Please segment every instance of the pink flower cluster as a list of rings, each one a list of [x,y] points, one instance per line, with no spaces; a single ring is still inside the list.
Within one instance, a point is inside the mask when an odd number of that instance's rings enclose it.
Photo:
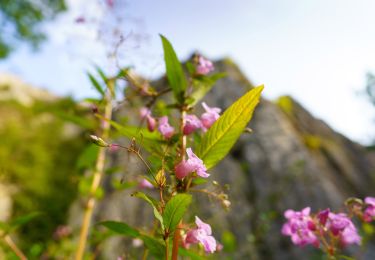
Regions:
[[[205,110],[206,111],[202,114],[200,120],[197,116],[193,115],[186,115],[185,118],[185,125],[183,131],[183,135],[188,135],[192,133],[196,130],[198,129],[202,129],[203,131],[207,131],[218,119],[220,116],[221,109],[216,107],[210,107],[205,103],[203,101],[202,105]]]
[[[167,116],[164,116],[158,119],[158,128],[159,132],[163,135],[164,138],[169,139],[173,136],[174,132],[174,128],[173,127],[169,125],[168,118]],[[140,116],[142,120],[146,118],[147,126],[149,131],[152,132],[155,130],[157,124],[157,120],[151,115],[151,111],[147,108],[143,106],[140,110]]]
[[[200,75],[206,75],[214,70],[214,68],[213,63],[209,60],[208,60],[201,56],[199,56],[198,59],[198,63],[196,67],[196,73]]]
[[[187,148],[186,151],[188,156],[188,160],[184,160],[175,166],[175,172],[176,176],[178,179],[182,179],[191,173],[196,172],[197,175],[201,177],[206,178],[210,175],[206,172],[207,170],[202,160],[196,156],[193,152],[191,148]]]
[[[205,223],[200,219],[196,216],[195,221],[197,228],[188,231],[183,242],[184,246],[189,248],[190,244],[197,244],[199,243],[203,245],[205,252],[210,253],[211,253],[215,252],[217,248],[217,244],[215,239],[212,235],[212,232],[211,227],[209,224]]]
[[[366,206],[366,207],[364,211],[363,216],[364,221],[369,222],[370,222],[375,219],[375,197],[366,197],[364,201]]]
[[[186,115],[184,119],[185,123],[183,130],[183,135],[188,135],[192,133],[198,129],[203,129],[203,131],[207,131],[217,120],[220,116],[221,109],[216,107],[211,107],[207,106],[207,104],[203,102],[202,105],[206,112],[202,114],[200,119],[194,115]],[[149,131],[154,131],[156,127],[158,120],[158,130],[162,135],[166,139],[170,139],[174,135],[175,129],[169,124],[167,116],[163,116],[157,120],[151,115],[151,111],[148,108],[144,107],[140,109],[140,115],[141,119],[146,119],[147,125]]]
[[[308,207],[300,211],[287,210],[284,215],[287,219],[287,223],[284,224],[282,228],[282,234],[291,237],[292,242],[296,245],[303,246],[310,244],[316,247],[319,247],[321,238],[328,237],[333,237],[332,242],[338,241],[340,246],[344,247],[351,244],[361,244],[361,239],[356,228],[350,218],[346,214],[342,213],[335,214],[328,209],[320,211],[317,215],[310,214],[310,208]]]
[[[311,244],[317,247],[319,246],[319,241],[317,237],[314,232],[316,228],[313,220],[310,214],[310,209],[311,208],[307,207],[300,211],[295,211],[290,209],[284,212],[284,216],[288,221],[283,225],[282,230],[282,235],[290,236],[293,243],[300,246],[304,246],[308,244]]]

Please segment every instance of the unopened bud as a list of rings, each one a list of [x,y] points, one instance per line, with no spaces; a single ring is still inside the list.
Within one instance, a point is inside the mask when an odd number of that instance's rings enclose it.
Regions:
[[[231,206],[231,202],[228,200],[223,200],[222,202],[223,206],[227,209]]]
[[[347,206],[360,205],[362,206],[363,205],[363,201],[361,199],[353,197],[348,198],[345,202],[346,207]]]
[[[166,183],[166,178],[164,172],[164,170],[162,169],[160,169],[155,177],[155,179],[157,183],[159,186],[160,187],[164,187]]]
[[[95,144],[102,147],[108,147],[111,145],[107,143],[104,140],[99,137],[94,135],[90,135],[91,141]]]

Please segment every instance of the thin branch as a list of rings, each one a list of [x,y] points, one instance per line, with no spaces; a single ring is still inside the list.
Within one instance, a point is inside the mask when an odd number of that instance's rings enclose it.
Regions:
[[[6,243],[17,256],[18,257],[22,260],[27,260],[27,258],[23,253],[17,246],[14,241],[13,241],[9,235],[5,235],[4,238],[4,239]]]

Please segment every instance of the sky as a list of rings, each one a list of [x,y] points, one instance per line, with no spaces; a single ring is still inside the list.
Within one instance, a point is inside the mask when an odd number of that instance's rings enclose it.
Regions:
[[[109,7],[104,0],[67,0],[69,11],[61,15],[53,22],[44,25],[49,38],[37,53],[33,53],[27,46],[21,46],[9,59],[0,62],[0,72],[8,72],[18,75],[28,82],[61,95],[70,94],[77,98],[83,98],[94,93],[84,73],[91,69],[94,63],[99,64],[108,72],[114,71],[117,63],[123,66],[132,65],[136,71],[151,79],[160,76],[164,71],[162,49],[159,34],[165,35],[172,43],[181,59],[185,59],[196,49],[212,60],[228,57],[235,61],[253,84],[265,84],[264,97],[274,100],[279,96],[287,94],[292,96],[305,106],[315,116],[324,120],[337,131],[361,143],[368,143],[375,134],[375,110],[360,93],[365,87],[365,76],[368,71],[375,71],[375,25],[375,1],[371,0],[306,0],[302,1],[288,0],[192,0],[188,1],[160,0],[114,1],[114,7]],[[117,59],[109,55],[113,50],[120,34],[126,39],[118,48]],[[75,23],[76,17],[85,17],[85,23],[79,24]]]

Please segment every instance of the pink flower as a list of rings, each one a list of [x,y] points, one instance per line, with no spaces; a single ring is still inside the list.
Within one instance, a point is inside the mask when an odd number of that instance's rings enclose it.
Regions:
[[[335,214],[335,213],[330,212],[328,216],[328,219],[326,224],[326,228],[331,231],[333,235],[338,237],[342,245],[345,246],[352,244],[358,244],[358,246],[361,242],[361,238],[358,234],[357,230],[351,220],[346,214],[342,213]]]
[[[221,109],[216,107],[212,107],[212,108],[208,106],[207,105],[204,101],[202,104],[202,105],[206,112],[201,115],[201,122],[204,129],[209,129],[216,121],[220,116],[219,114],[221,111]]]
[[[173,127],[169,125],[168,121],[168,117],[166,116],[162,116],[164,117],[159,118],[159,125],[158,129],[160,133],[164,136],[164,138],[168,139],[172,137],[174,133],[174,129]]]
[[[301,211],[294,211],[290,209],[285,211],[284,215],[288,221],[283,225],[282,230],[282,234],[291,237],[292,242],[296,245],[300,246],[304,246],[308,244],[311,244],[319,248],[319,240],[313,232],[316,228],[310,215],[310,208],[306,207]]]
[[[185,124],[183,129],[183,133],[184,135],[188,135],[195,131],[195,130],[200,128],[202,127],[202,123],[201,122],[198,118],[197,116],[193,115],[186,115],[185,118]]]
[[[209,60],[206,59],[199,55],[198,62],[196,69],[196,73],[200,75],[205,75],[209,73],[214,70],[214,68],[213,63]]]
[[[181,161],[180,163],[175,166],[175,170],[176,176],[178,179],[182,179],[192,172],[196,172],[197,175],[201,177],[206,178],[210,175],[206,172],[207,170],[201,159],[196,156],[193,152],[191,148],[187,148],[186,151],[188,156],[188,160],[186,161]]]
[[[141,119],[142,119],[146,118],[148,130],[151,132],[153,132],[154,131],[156,126],[156,122],[155,118],[151,116],[151,112],[148,108],[144,107],[143,106],[140,110],[140,115]]]
[[[320,211],[317,216],[318,219],[320,224],[324,226],[325,226],[330,212],[330,209],[326,209],[321,211]]]
[[[365,210],[363,215],[364,221],[369,222],[370,222],[374,219],[375,215],[375,198],[373,197],[366,197],[365,199],[365,203],[367,206]]]
[[[140,182],[139,181],[138,187],[142,189],[153,189],[154,187],[148,180],[143,178]]]
[[[189,231],[188,232],[184,241],[184,245],[186,245],[200,243],[204,246],[205,251],[208,253],[212,253],[216,251],[216,247],[217,247],[215,238],[212,235],[212,231],[210,225],[201,221],[197,216],[195,218],[195,222],[197,226],[197,228]]]

